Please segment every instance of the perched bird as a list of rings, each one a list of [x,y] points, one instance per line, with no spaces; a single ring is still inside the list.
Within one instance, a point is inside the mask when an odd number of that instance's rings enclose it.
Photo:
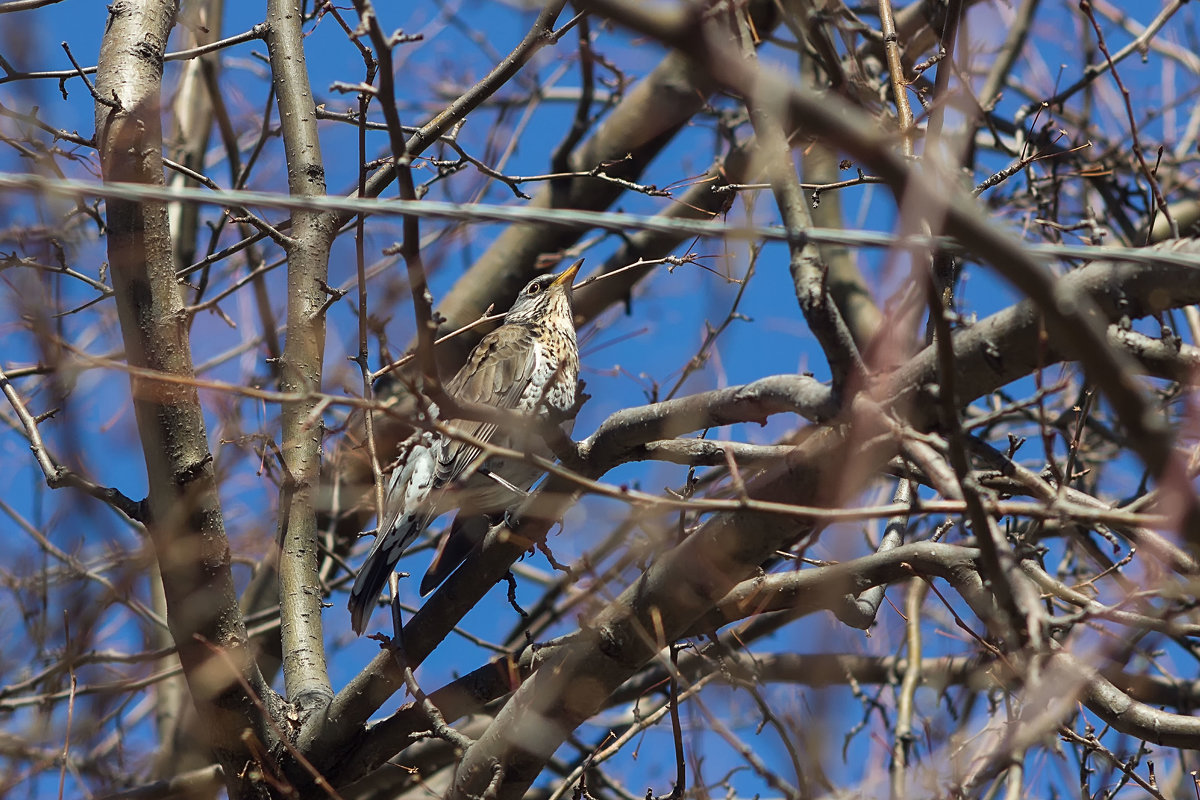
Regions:
[[[461,564],[489,527],[488,516],[501,513],[524,496],[543,472],[525,461],[488,457],[478,446],[431,431],[418,431],[401,445],[399,463],[392,473],[375,542],[359,571],[348,602],[353,629],[361,635],[371,611],[398,560],[413,540],[439,515],[457,507],[458,513],[421,585],[422,594],[428,593]],[[581,259],[559,275],[540,275],[525,286],[499,327],[482,338],[458,373],[445,386],[447,394],[463,404],[480,404],[509,410],[538,419],[554,418],[565,422],[575,409],[578,393],[579,356],[573,317],[572,283],[582,263]],[[534,432],[535,424],[516,431],[488,422],[457,420],[450,423],[456,430],[482,441],[517,450],[551,455],[545,443]]]

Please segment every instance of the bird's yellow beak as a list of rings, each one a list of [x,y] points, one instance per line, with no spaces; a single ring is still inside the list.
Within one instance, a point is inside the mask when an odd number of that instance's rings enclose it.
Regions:
[[[564,286],[568,288],[572,285],[574,279],[585,259],[579,259],[570,266],[567,270],[555,277],[551,285],[554,286]]]

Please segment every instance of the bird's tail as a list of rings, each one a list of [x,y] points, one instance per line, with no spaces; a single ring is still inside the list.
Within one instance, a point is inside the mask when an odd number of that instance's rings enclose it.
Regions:
[[[401,515],[391,526],[381,528],[357,576],[349,597],[348,605],[353,630],[360,635],[364,632],[370,614],[390,575],[406,548],[429,523],[430,515],[426,513]]]
[[[430,593],[458,568],[476,546],[482,541],[492,524],[488,516],[483,514],[470,515],[461,511],[455,518],[450,528],[442,537],[432,562],[424,576],[420,586],[420,592],[423,597]]]

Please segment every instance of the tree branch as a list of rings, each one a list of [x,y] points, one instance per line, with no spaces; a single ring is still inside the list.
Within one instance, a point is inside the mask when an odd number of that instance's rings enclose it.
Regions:
[[[332,214],[315,211],[296,211],[292,216],[292,238],[288,245],[287,334],[280,372],[281,391],[298,394],[299,399],[281,405],[282,452],[286,473],[279,501],[282,537],[279,564],[279,596],[287,698],[300,710],[302,726],[321,727],[321,711],[333,695],[327,668],[322,629],[316,503],[320,477],[323,428],[318,394],[322,387],[329,251],[337,229]],[[302,32],[302,4],[296,0],[269,0],[267,11],[267,42],[283,138],[290,194],[297,197],[325,197],[326,189],[314,103],[308,78]],[[304,739],[314,736],[310,727]]]
[[[168,621],[193,698],[229,783],[230,795],[238,797],[247,780],[238,773],[250,757],[243,734],[247,729],[263,743],[274,742],[272,729],[258,709],[256,697],[271,707],[278,703],[253,662],[233,583],[212,457],[208,449],[204,419],[195,388],[185,383],[157,382],[144,374],[131,378],[133,402],[149,478],[149,530],[158,557],[167,603]],[[103,97],[116,99],[116,105],[96,103],[96,129],[103,179],[162,186],[162,134],[159,116],[162,58],[174,15],[174,4],[165,0],[134,0],[111,7],[100,53],[96,90]],[[191,350],[179,286],[175,278],[167,211],[161,202],[108,201],[108,249],[118,313],[128,361],[134,368],[192,378]],[[208,642],[223,649],[227,659],[213,654]]]

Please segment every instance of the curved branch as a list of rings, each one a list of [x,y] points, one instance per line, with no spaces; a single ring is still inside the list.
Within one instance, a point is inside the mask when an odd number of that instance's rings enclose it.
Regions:
[[[838,411],[831,389],[813,378],[801,375],[778,375],[766,377],[745,385],[699,393],[686,397],[618,411],[607,418],[593,434],[578,444],[578,458],[595,466],[603,466],[603,471],[627,459],[636,448],[657,440],[670,439],[705,428],[748,422],[764,424],[768,416],[779,413],[795,413],[815,422],[831,419]]]

